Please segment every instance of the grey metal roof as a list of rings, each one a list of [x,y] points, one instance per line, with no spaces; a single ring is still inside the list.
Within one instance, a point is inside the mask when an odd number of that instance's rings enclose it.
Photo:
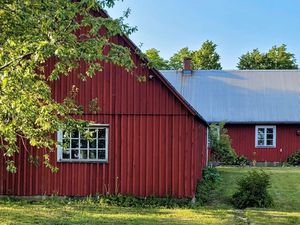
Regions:
[[[207,122],[216,122],[225,121],[228,123],[300,123],[300,70],[234,70],[230,71],[220,70],[201,70],[193,71],[192,76],[184,75],[179,71],[171,70],[164,70],[160,71],[164,76],[187,101],[195,109],[202,115]]]

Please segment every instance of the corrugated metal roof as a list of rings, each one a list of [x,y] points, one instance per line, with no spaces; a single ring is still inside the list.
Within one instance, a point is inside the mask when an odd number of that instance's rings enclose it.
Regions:
[[[182,76],[181,71],[170,70],[160,71],[165,77],[175,88],[191,105],[195,109],[209,122],[216,122],[225,121],[228,123],[300,123],[300,70],[233,70],[229,71],[221,70],[195,70],[191,76]]]

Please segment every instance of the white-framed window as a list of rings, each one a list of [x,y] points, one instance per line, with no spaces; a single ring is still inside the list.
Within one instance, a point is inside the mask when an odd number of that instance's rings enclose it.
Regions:
[[[66,134],[62,131],[58,131],[58,142],[61,143],[58,147],[58,161],[61,162],[108,162],[108,136],[109,130],[108,125],[93,125],[85,129],[92,133],[92,137],[87,140],[85,137],[84,132],[80,132],[76,130]]]
[[[255,147],[258,148],[268,147],[275,148],[276,146],[276,126],[256,126],[255,129]]]

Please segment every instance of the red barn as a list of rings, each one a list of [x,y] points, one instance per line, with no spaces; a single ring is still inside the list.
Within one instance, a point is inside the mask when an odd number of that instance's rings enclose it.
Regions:
[[[113,41],[131,49],[134,62],[137,67],[131,74],[123,69],[110,63],[106,63],[102,72],[97,72],[94,77],[84,82],[78,78],[80,73],[85,70],[85,63],[80,63],[79,68],[66,77],[62,77],[58,80],[52,83],[54,100],[63,101],[74,85],[79,88],[78,103],[85,107],[85,112],[80,118],[93,122],[96,125],[86,128],[94,131],[93,140],[89,141],[84,140],[79,132],[71,133],[69,146],[66,151],[62,151],[59,147],[50,155],[52,164],[60,169],[58,173],[53,173],[42,165],[38,165],[29,162],[30,153],[35,157],[42,158],[42,151],[28,146],[28,153],[22,146],[20,152],[15,158],[18,173],[13,174],[7,173],[3,155],[0,156],[0,195],[30,196],[35,195],[53,195],[82,196],[100,194],[121,194],[141,196],[159,196],[194,197],[196,184],[206,163],[206,123],[202,118],[181,96],[157,70],[140,66],[145,63],[136,53],[137,48],[127,37],[114,37]],[[96,114],[91,114],[86,110],[90,101],[94,98],[98,98],[101,108],[100,112]],[[49,60],[46,73],[53,68],[54,60]],[[139,82],[136,77],[142,75],[146,76],[147,82]],[[63,140],[61,132],[58,132],[58,139]]]
[[[161,71],[165,77],[182,95],[203,117],[209,123],[214,123],[225,122],[230,136],[232,140],[232,145],[239,156],[243,155],[250,159],[259,162],[282,162],[291,154],[300,149],[300,70],[248,70],[234,71],[212,70],[206,71],[197,70],[188,75],[182,73],[177,71]]]

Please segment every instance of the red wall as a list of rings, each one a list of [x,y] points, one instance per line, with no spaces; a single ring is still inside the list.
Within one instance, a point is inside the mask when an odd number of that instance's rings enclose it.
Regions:
[[[243,155],[251,160],[255,160],[259,162],[276,162],[285,161],[289,154],[291,154],[300,149],[300,136],[296,136],[296,131],[300,129],[300,125],[276,125],[276,148],[255,148],[255,125],[227,125],[228,132],[232,140],[232,145],[238,155]]]
[[[59,168],[59,172],[54,174],[42,165],[36,166],[28,162],[29,153],[22,148],[16,159],[18,170],[16,174],[10,174],[6,172],[4,159],[0,156],[0,195],[7,194],[26,196],[31,195],[48,195],[55,194],[60,195],[79,196],[109,193],[118,193],[145,196],[153,195],[160,196],[171,195],[180,197],[185,196],[193,196],[195,192],[196,182],[200,178],[202,169],[205,164],[206,132],[206,126],[188,110],[157,76],[146,82],[137,82],[136,75],[143,75],[156,74],[151,70],[142,68],[140,59],[134,54],[133,58],[138,68],[131,74],[119,67],[105,63],[104,70],[85,82],[78,79],[78,74],[84,70],[86,65],[81,62],[78,69],[74,71],[67,77],[62,77],[57,81],[51,84],[53,88],[53,96],[58,101],[62,101],[71,89],[72,85],[79,87],[78,103],[85,107],[85,114],[82,118],[98,123],[109,124],[109,158],[108,163],[56,163],[56,150],[51,154],[51,162]],[[101,110],[96,116],[87,111],[89,100],[98,97]],[[43,150],[29,149],[32,154],[41,158]],[[124,45],[128,44],[121,38],[114,38],[116,42]],[[50,71],[53,66],[54,61],[50,59],[46,73]]]

